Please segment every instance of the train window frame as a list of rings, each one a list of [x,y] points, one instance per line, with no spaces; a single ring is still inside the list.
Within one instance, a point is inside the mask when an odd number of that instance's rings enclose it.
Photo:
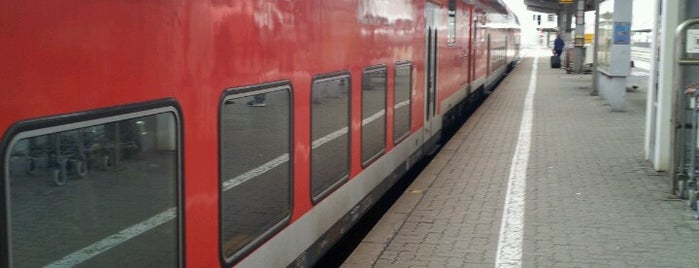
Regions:
[[[394,73],[393,94],[394,98],[393,103],[393,129],[394,133],[393,138],[393,144],[396,145],[400,143],[404,140],[410,135],[412,127],[412,120],[413,88],[413,74],[414,66],[412,61],[400,61],[395,64],[394,69]],[[408,105],[408,130],[404,133],[396,137],[396,123],[397,125],[396,108],[394,108],[398,105],[396,95],[397,90],[396,85],[398,68],[407,66],[409,70],[409,88]]]
[[[12,267],[12,242],[11,211],[12,205],[10,193],[10,160],[13,146],[25,139],[54,134],[66,131],[72,131],[94,126],[125,121],[137,118],[167,114],[171,114],[174,120],[175,134],[175,182],[176,216],[176,257],[177,267],[184,267],[185,250],[184,245],[184,168],[183,123],[182,113],[179,103],[171,98],[157,100],[96,109],[66,114],[53,115],[20,121],[10,126],[0,141],[2,161],[0,165],[0,172],[1,176],[0,191],[0,215],[5,215],[5,219],[0,220],[0,267]]]
[[[352,77],[349,71],[342,71],[338,72],[315,75],[311,83],[311,87],[309,97],[311,105],[313,105],[313,87],[319,83],[324,82],[345,79],[347,82],[347,99],[348,97],[347,103],[346,118],[347,122],[346,129],[347,140],[345,150],[347,161],[345,162],[346,168],[343,173],[338,176],[334,181],[326,187],[322,189],[316,194],[314,193],[313,186],[315,180],[313,173],[313,141],[313,131],[314,127],[313,120],[314,116],[313,107],[311,107],[309,113],[310,117],[309,121],[310,127],[309,144],[312,145],[309,154],[309,167],[310,187],[309,191],[311,196],[311,201],[313,205],[317,204],[349,180],[351,165],[351,142],[352,138],[351,123],[352,105],[353,101],[352,94]]]
[[[286,80],[285,81],[271,82],[245,86],[228,88],[224,90],[219,102],[218,117],[218,162],[219,166],[218,173],[218,203],[219,207],[217,212],[219,220],[218,250],[221,264],[227,266],[231,266],[243,259],[270,239],[284,228],[290,223],[294,205],[294,136],[294,103],[293,88],[290,81]],[[223,110],[226,104],[232,104],[236,100],[241,100],[245,98],[253,97],[258,94],[279,92],[284,90],[288,95],[287,103],[288,133],[287,137],[288,145],[288,161],[289,165],[287,186],[288,190],[287,209],[287,213],[275,223],[270,225],[268,229],[264,231],[236,251],[231,256],[226,256],[224,245],[224,239],[223,204],[224,183],[222,179],[223,175],[223,126],[222,122],[223,118]]]
[[[388,109],[388,68],[384,63],[379,65],[370,66],[363,69],[362,74],[361,95],[362,93],[361,114],[360,137],[360,159],[362,167],[365,168],[372,164],[375,161],[385,154],[388,142],[386,138],[388,121],[387,111]],[[383,148],[364,160],[364,146],[365,138],[364,133],[365,107],[364,108],[365,100],[365,95],[364,84],[366,80],[365,76],[370,73],[374,73],[375,72],[383,72],[384,76],[383,91],[384,91],[383,102],[383,136],[382,134],[383,142]]]

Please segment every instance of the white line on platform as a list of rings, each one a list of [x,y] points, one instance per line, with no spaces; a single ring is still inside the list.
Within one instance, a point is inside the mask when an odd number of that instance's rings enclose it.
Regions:
[[[498,244],[495,267],[499,268],[504,267],[522,267],[522,246],[524,223],[526,175],[529,158],[533,120],[533,102],[536,89],[537,71],[538,57],[535,57],[532,66],[531,76],[528,90],[525,99],[518,139],[510,170],[506,198],[504,206]]]

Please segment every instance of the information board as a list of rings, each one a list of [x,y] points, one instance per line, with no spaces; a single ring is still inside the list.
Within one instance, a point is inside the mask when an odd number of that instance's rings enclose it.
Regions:
[[[627,22],[614,22],[614,31],[613,36],[614,44],[621,44],[626,45],[630,44],[630,34],[631,24]]]
[[[699,53],[699,29],[688,29],[687,31],[686,46],[686,53]]]

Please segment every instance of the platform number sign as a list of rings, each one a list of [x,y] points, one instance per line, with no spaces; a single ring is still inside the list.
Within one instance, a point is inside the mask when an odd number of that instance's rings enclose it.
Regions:
[[[689,29],[687,30],[686,49],[686,53],[699,53],[699,29]]]

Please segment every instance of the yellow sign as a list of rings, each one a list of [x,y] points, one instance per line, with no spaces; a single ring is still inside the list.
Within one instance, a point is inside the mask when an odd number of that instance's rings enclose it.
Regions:
[[[574,0],[559,0],[559,3],[562,4],[573,4],[574,2]]]
[[[584,40],[585,38],[585,44],[592,44],[594,36],[594,34],[593,34],[587,33],[589,34],[585,34]]]

